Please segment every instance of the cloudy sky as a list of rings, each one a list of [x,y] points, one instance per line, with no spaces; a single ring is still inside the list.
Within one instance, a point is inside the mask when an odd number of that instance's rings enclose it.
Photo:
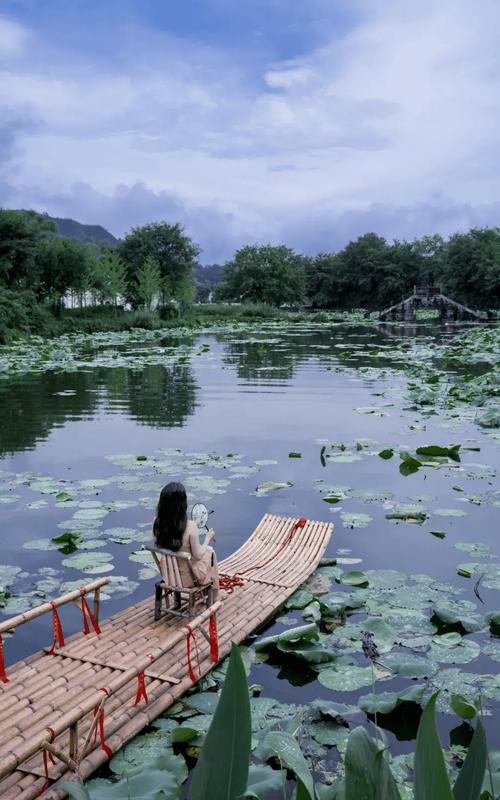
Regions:
[[[33,208],[104,226],[119,237],[133,226],[155,220],[180,221],[203,249],[203,262],[223,261],[241,244],[260,242],[286,243],[307,253],[336,249],[352,238],[371,229],[390,238],[407,238],[438,231],[444,234],[476,225],[500,224],[500,8],[499,0],[293,0],[0,0],[0,206]]]

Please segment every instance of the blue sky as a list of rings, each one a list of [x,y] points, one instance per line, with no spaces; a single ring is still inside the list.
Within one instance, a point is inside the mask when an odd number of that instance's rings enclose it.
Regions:
[[[286,243],[308,254],[336,249],[355,236],[373,230],[392,239],[500,223],[499,170],[500,4],[495,0],[340,0],[100,0],[0,0],[0,205],[31,208],[106,226],[119,237],[133,226],[154,220],[180,221],[202,248],[203,262],[224,261],[242,244],[261,242]]]

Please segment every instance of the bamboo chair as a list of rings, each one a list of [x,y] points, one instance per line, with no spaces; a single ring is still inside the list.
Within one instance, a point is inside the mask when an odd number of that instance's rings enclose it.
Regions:
[[[155,584],[155,595],[154,620],[160,620],[162,612],[162,602],[165,602],[166,613],[189,619],[199,613],[197,606],[203,602],[206,608],[214,604],[212,582],[196,586],[190,564],[192,556],[185,552],[176,552],[150,544],[145,547],[151,552],[159,571],[163,579]],[[179,566],[179,560],[187,561],[192,579],[192,583],[185,585],[181,577]],[[160,560],[164,559],[163,570]]]

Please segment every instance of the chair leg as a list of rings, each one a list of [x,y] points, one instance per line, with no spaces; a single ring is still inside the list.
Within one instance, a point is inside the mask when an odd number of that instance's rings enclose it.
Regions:
[[[207,608],[211,606],[214,602],[213,597],[213,586],[209,586],[207,592]]]
[[[163,590],[163,586],[162,582],[155,583],[155,598],[154,613],[154,617],[155,621],[159,620],[161,616],[161,609]]]

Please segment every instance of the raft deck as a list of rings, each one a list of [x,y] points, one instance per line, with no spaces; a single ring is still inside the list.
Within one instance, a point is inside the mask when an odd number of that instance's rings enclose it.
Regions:
[[[219,660],[227,655],[233,642],[240,643],[259,627],[272,618],[285,601],[315,570],[329,541],[333,527],[331,523],[307,521],[304,527],[296,527],[297,519],[268,515],[264,516],[252,535],[239,549],[220,564],[220,572],[231,576],[241,574],[242,583],[217,604],[201,613],[189,623],[194,636],[189,635],[184,619],[171,616],[153,620],[154,595],[101,622],[101,635],[79,633],[66,640],[64,646],[49,657],[46,649],[7,668],[8,683],[2,684],[2,703],[0,707],[0,798],[30,800],[38,796],[60,798],[65,793],[57,788],[60,780],[87,778],[115,752],[183,695],[194,684],[188,668],[188,635],[192,670],[197,680],[215,666],[208,639],[210,616],[216,612]],[[143,695],[135,706],[142,671],[148,702]],[[49,787],[47,783],[44,760],[47,762]],[[100,734],[101,719],[104,747]]]

